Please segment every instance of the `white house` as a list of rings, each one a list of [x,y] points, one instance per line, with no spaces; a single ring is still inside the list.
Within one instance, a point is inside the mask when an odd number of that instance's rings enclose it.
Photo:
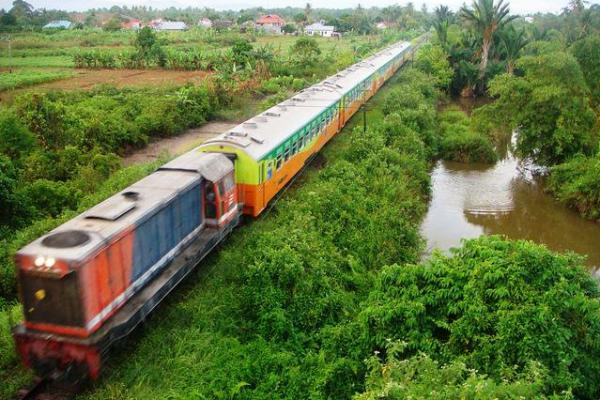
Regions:
[[[308,25],[304,28],[304,32],[308,35],[313,36],[320,36],[329,37],[333,36],[335,30],[335,26],[325,25],[321,22],[317,22],[310,25]]]
[[[67,29],[71,28],[72,24],[70,21],[64,20],[59,20],[55,21],[52,21],[47,24],[43,26],[43,29]]]
[[[154,29],[158,31],[183,31],[188,29],[187,25],[185,22],[177,21],[161,21],[154,25]]]
[[[198,23],[198,26],[209,29],[210,28],[212,28],[213,24],[213,23],[210,19],[206,18],[201,18]]]

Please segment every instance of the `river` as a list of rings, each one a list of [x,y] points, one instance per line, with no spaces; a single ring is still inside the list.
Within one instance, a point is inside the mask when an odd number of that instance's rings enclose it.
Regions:
[[[600,279],[600,224],[583,219],[578,214],[562,205],[546,194],[538,181],[509,151],[502,160],[493,165],[467,164],[439,161],[432,171],[432,197],[428,212],[421,226],[422,235],[427,239],[427,255],[435,248],[447,252],[450,248],[459,246],[462,239],[475,238],[481,235],[500,234],[512,239],[528,239],[558,251],[573,251],[587,256],[587,263],[594,275]]]

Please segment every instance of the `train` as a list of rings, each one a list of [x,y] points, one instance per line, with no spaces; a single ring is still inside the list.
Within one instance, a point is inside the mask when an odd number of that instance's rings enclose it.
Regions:
[[[98,378],[105,360],[115,343],[128,336],[191,271],[246,218],[257,218],[331,138],[337,134],[357,111],[414,53],[416,45],[400,41],[316,84],[163,165],[151,174],[25,246],[15,256],[24,321],[13,329],[13,336],[22,362],[40,377]]]

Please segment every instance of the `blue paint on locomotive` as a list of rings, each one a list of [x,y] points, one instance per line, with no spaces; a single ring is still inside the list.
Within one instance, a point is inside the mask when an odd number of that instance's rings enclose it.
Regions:
[[[135,238],[133,248],[133,272],[132,281],[136,280],[152,267],[164,256],[173,249],[187,236],[202,224],[201,202],[202,190],[199,183],[180,193],[176,197],[163,207],[143,221],[135,230]]]

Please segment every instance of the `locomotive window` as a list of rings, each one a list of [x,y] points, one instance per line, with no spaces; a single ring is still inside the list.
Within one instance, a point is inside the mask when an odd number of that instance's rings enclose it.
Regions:
[[[235,186],[235,185],[232,172],[231,174],[226,175],[219,183],[219,191],[221,195],[222,195],[231,191]]]

